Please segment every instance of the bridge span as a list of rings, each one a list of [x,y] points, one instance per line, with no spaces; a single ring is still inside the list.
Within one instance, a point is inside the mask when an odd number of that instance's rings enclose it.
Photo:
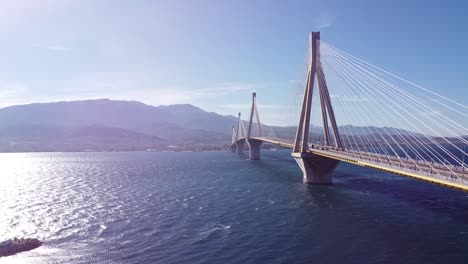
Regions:
[[[231,148],[233,152],[242,153],[245,145],[249,147],[249,159],[259,161],[261,145],[265,142],[286,148],[292,149],[292,156],[297,162],[303,173],[304,182],[315,184],[331,184],[333,171],[339,162],[343,162],[379,170],[468,191],[468,173],[464,157],[460,159],[453,154],[439,142],[448,139],[425,136],[419,133],[403,132],[393,129],[393,134],[384,135],[376,129],[371,135],[362,135],[358,140],[349,132],[342,136],[336,120],[325,76],[320,58],[320,32],[312,32],[310,36],[309,57],[307,76],[299,121],[294,139],[285,139],[266,135],[265,130],[266,126],[261,124],[257,107],[256,93],[252,93],[252,101],[248,124],[246,129],[239,112],[237,125],[233,126],[232,143]],[[315,81],[317,82],[323,128],[323,142],[309,143],[309,133],[313,90]],[[465,148],[461,149],[452,143],[453,139],[449,139],[447,144],[453,144],[463,155],[467,155]],[[357,141],[363,141],[367,139],[365,148]],[[461,137],[461,142],[466,146],[467,140]],[[408,154],[411,150],[415,153],[414,157]],[[445,156],[451,157],[451,163]],[[462,131],[468,131],[464,126]],[[384,142],[385,146],[379,142]]]
[[[411,159],[407,159],[401,160],[395,157],[374,153],[345,150],[339,150],[329,146],[317,144],[311,144],[307,152],[313,155],[344,162],[364,167],[367,167],[383,171],[413,178],[463,190],[468,191],[468,171],[462,167],[452,165],[453,171],[446,168],[444,164],[433,163],[431,167],[419,160]],[[266,142],[285,148],[293,149],[294,144],[292,140],[273,138],[260,138],[256,137],[252,139],[257,141]],[[246,138],[242,138],[238,141],[246,141]],[[241,149],[239,153],[243,153]]]

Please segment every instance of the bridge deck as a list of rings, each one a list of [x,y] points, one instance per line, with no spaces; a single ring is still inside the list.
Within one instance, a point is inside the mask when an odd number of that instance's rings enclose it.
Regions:
[[[463,190],[468,192],[468,172],[462,168],[451,165],[437,164],[428,164],[422,161],[410,159],[400,159],[396,157],[372,153],[344,150],[337,150],[323,146],[315,145],[308,152],[318,155],[365,167],[368,167],[384,171],[435,183]],[[287,148],[293,148],[293,141],[274,138],[251,138],[260,140]],[[455,173],[454,175],[447,167],[448,165]],[[246,140],[244,138],[238,140]]]

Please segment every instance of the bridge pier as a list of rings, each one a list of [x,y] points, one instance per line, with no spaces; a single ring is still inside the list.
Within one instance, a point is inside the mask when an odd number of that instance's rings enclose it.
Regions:
[[[238,154],[242,154],[243,152],[243,150],[245,142],[244,140],[239,140],[241,141],[237,141],[235,144],[236,147],[235,152]]]
[[[230,150],[235,153],[236,151],[236,144],[234,143],[230,146]]]
[[[291,155],[296,161],[303,173],[303,179],[304,183],[315,184],[320,184],[325,185],[332,184],[332,173],[340,161],[332,159],[309,153],[294,153],[294,151]]]
[[[261,158],[260,152],[261,146],[261,145],[263,142],[263,141],[255,139],[250,139],[252,138],[246,140],[249,147],[249,159],[252,160],[260,160]]]

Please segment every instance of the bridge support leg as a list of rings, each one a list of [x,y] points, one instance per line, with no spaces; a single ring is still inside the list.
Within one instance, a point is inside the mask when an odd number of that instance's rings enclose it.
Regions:
[[[249,148],[249,159],[252,160],[260,160],[261,158],[260,152],[261,146],[261,145],[263,142],[264,141],[253,139],[247,139],[247,141]]]
[[[245,141],[239,141],[235,143],[236,149],[236,151],[234,151],[238,154],[242,154],[243,153],[243,149],[244,147]]]
[[[291,154],[296,161],[303,172],[303,179],[304,183],[317,184],[322,184],[326,185],[328,184],[332,184],[332,173],[340,161],[316,155],[309,153],[293,153]]]
[[[231,145],[230,149],[232,152],[236,152],[236,144],[235,143]]]

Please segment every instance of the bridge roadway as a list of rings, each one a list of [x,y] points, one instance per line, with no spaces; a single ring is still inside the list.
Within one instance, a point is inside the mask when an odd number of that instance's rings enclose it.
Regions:
[[[361,166],[368,167],[380,170],[434,183],[466,191],[468,191],[468,171],[461,167],[457,166],[434,163],[430,166],[424,161],[409,159],[400,159],[394,156],[390,156],[379,154],[356,151],[344,150],[337,150],[331,147],[320,145],[312,145],[308,152],[313,154]],[[283,147],[293,149],[293,140],[289,140],[276,138],[256,137],[250,137],[253,139],[271,143]],[[447,167],[450,167],[455,174],[450,171]],[[245,140],[247,138],[242,138],[237,141]]]

